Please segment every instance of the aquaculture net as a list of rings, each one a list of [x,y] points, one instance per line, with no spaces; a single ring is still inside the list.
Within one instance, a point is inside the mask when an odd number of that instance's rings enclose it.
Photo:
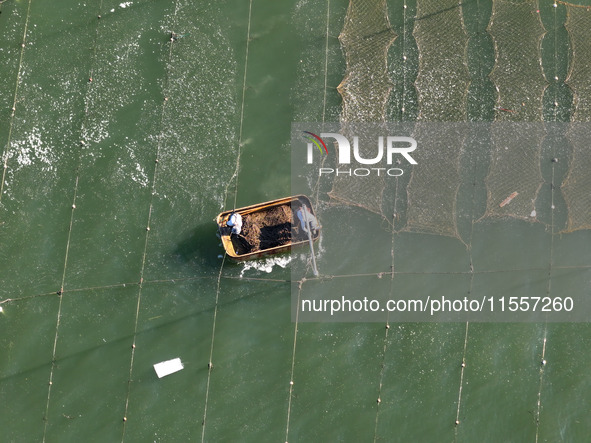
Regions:
[[[456,200],[461,181],[460,170],[460,160],[463,150],[465,135],[464,125],[418,123],[415,129],[414,135],[421,145],[414,155],[419,165],[413,168],[410,181],[407,187],[407,222],[404,230],[423,233],[445,235],[460,238],[457,227],[456,218]]]
[[[359,152],[370,158],[375,148],[376,139],[365,131],[360,130],[356,133],[351,124],[357,122],[385,122],[386,106],[393,85],[388,73],[387,56],[388,50],[397,36],[389,23],[386,0],[350,0],[343,29],[339,37],[345,55],[346,65],[346,72],[343,80],[337,88],[342,97],[343,103],[341,118],[342,125],[341,132],[351,138],[356,135],[359,141]],[[382,200],[385,185],[384,177],[375,175],[361,178],[343,175],[335,177],[332,190],[329,194],[332,198],[381,214]]]
[[[393,85],[388,74],[387,59],[387,52],[397,36],[391,27],[388,17],[386,0],[350,0],[343,29],[339,37],[345,55],[346,67],[345,77],[337,88],[343,99],[343,109],[341,119],[345,122],[380,122],[385,120],[385,110],[389,95]]]
[[[590,149],[591,131],[588,124],[584,124],[579,122],[591,122],[591,41],[588,36],[591,28],[591,8],[583,8],[577,5],[567,4],[567,20],[565,26],[569,35],[571,50],[570,71],[566,82],[573,92],[574,98],[575,110],[572,123],[566,135],[572,147],[572,156],[569,163],[569,170],[561,188],[568,210],[567,225],[565,231],[569,232],[581,229],[591,229],[591,164],[591,153]]]
[[[467,36],[462,17],[462,8],[457,0],[429,0],[418,2],[413,34],[419,51],[419,71],[415,83],[419,100],[419,121],[436,121],[459,122],[466,120],[466,100],[469,83],[469,76],[466,54]],[[407,189],[408,210],[406,230],[410,231],[459,237],[456,222],[456,198],[460,183],[460,158],[462,151],[464,135],[457,126],[437,126],[437,131],[432,125],[418,124],[414,136],[421,141],[421,148],[416,155],[421,166],[413,169]]]
[[[495,65],[490,76],[497,90],[497,120],[510,121],[542,121],[543,97],[547,82],[542,71],[541,42],[542,38],[546,32],[541,22],[537,0],[517,3],[503,0],[495,0],[493,4],[493,9],[488,29],[493,39],[495,50]]]
[[[572,53],[572,58],[570,62],[570,71],[566,82],[574,92],[575,104],[575,112],[573,118],[576,121],[591,121],[591,40],[588,33],[591,29],[591,8],[583,8],[573,5],[567,5],[567,20],[565,26],[569,35]]]
[[[491,129],[491,160],[489,172],[485,182],[487,190],[487,207],[485,216],[509,216],[522,219],[536,220],[535,202],[540,188],[543,182],[541,170],[541,144],[545,134],[543,125],[536,123],[523,123],[516,125],[494,125]]]
[[[413,34],[415,38],[419,53],[419,71],[415,84],[419,99],[419,119],[430,121],[466,121],[466,97],[470,80],[467,64],[466,49],[468,39],[462,17],[462,9],[458,0],[427,0],[417,2],[417,16],[415,21]]]
[[[456,127],[445,128],[422,125],[429,122],[467,122],[467,92],[470,86],[467,53],[469,38],[463,19],[462,4],[456,0],[420,0],[417,4],[413,33],[417,48],[418,70],[415,86],[418,96],[418,121],[411,133],[420,143],[414,155],[421,167],[405,168],[404,176],[398,178],[394,189],[387,176],[356,177],[348,175],[334,177],[329,194],[333,199],[361,207],[391,219],[390,209],[398,203],[396,230],[452,236],[461,239],[463,235],[458,228],[458,194],[463,184],[478,181],[485,184],[482,193],[477,195],[475,221],[491,218],[509,217],[528,221],[549,223],[549,219],[542,216],[540,192],[546,182],[562,192],[568,215],[563,232],[589,228],[591,224],[591,175],[589,169],[588,129],[583,126],[573,127],[566,132],[566,146],[557,149],[561,154],[561,164],[556,177],[551,177],[548,152],[543,150],[548,135],[543,124],[544,96],[548,83],[543,70],[541,46],[546,31],[541,21],[539,1],[494,0],[487,30],[494,47],[494,67],[489,75],[496,92],[496,101],[489,104],[496,109],[495,124],[484,131],[487,149],[476,152]],[[376,137],[354,126],[355,122],[384,122],[384,107],[390,93],[391,83],[387,69],[387,52],[396,35],[389,25],[386,3],[351,0],[340,37],[347,63],[347,72],[339,88],[343,101],[341,132],[349,137],[358,135],[361,155],[366,158],[375,155]],[[588,37],[591,21],[591,8],[567,5],[566,27],[572,51],[569,61],[569,74],[566,82],[573,92],[575,112],[572,121],[591,122],[591,41]],[[470,156],[480,161],[477,177],[471,177],[466,168]],[[521,123],[506,126],[504,122]]]
[[[547,84],[542,68],[541,41],[545,33],[539,14],[539,6],[537,1],[513,2],[498,0],[493,3],[493,8],[488,30],[493,39],[495,50],[495,64],[490,76],[497,91],[497,112],[495,120],[500,121],[533,122],[542,121],[543,97]],[[492,149],[490,169],[486,179],[487,195],[487,206],[485,216],[507,216],[534,221],[537,217],[535,202],[543,181],[540,166],[541,144],[544,137],[543,127],[539,125],[530,125],[531,131],[521,126],[502,126],[491,129]]]
[[[591,229],[591,128],[589,123],[578,123],[576,122],[571,124],[567,133],[567,137],[572,147],[572,152],[567,175],[561,187],[562,192],[567,206],[567,225],[564,231],[569,232],[582,229]]]

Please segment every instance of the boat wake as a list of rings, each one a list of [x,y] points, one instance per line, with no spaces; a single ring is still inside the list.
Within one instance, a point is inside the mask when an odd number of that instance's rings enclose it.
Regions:
[[[260,272],[271,273],[273,269],[276,265],[282,268],[286,268],[292,260],[291,256],[287,255],[287,256],[267,258],[265,259],[248,261],[243,263],[243,267],[240,273],[240,278],[244,277],[245,272],[253,269]]]

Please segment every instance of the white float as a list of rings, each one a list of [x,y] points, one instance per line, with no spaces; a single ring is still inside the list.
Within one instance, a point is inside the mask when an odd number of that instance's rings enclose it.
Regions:
[[[161,362],[153,365],[156,373],[159,378],[166,376],[179,371],[183,369],[184,367],[179,357],[171,360]]]

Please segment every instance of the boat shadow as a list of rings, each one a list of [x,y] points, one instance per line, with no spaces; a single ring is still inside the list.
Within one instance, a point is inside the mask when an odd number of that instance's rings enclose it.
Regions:
[[[215,224],[209,223],[205,223],[198,226],[187,236],[178,243],[173,253],[177,260],[188,265],[195,265],[213,270],[219,270],[220,262],[219,255],[224,254],[223,250],[220,246],[221,241],[217,235],[217,228]]]

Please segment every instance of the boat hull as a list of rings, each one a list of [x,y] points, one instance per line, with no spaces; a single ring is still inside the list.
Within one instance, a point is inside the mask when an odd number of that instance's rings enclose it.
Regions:
[[[304,204],[308,207],[313,215],[315,215],[312,205],[308,197],[304,195],[296,195],[240,208],[222,212],[215,219],[225,252],[232,259],[236,261],[243,261],[264,258],[280,254],[289,252],[293,247],[309,243],[307,236],[305,239],[299,238],[294,241],[292,237],[283,244],[267,248],[262,248],[243,253],[237,250],[236,243],[232,239],[227,223],[230,216],[233,212],[239,213],[244,219],[254,215],[260,216],[284,206],[289,205],[291,209],[290,230],[293,233],[295,209]],[[317,230],[312,237],[315,242],[320,235]]]

